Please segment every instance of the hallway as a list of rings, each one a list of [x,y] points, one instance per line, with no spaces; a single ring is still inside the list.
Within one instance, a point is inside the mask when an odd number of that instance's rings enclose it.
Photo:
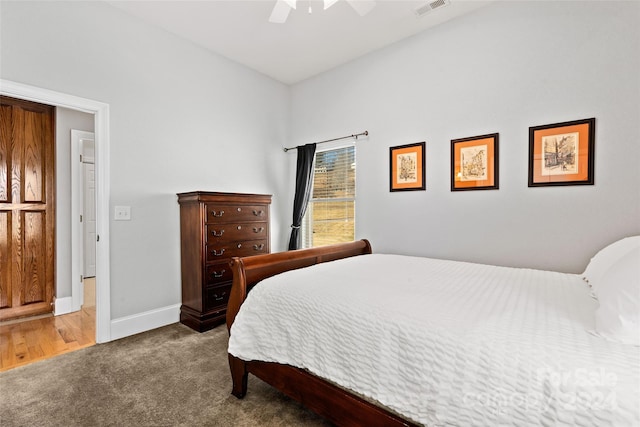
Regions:
[[[94,345],[96,336],[95,321],[96,310],[95,303],[95,278],[84,279],[84,303],[80,311],[58,316],[48,315],[40,316],[27,320],[14,320],[0,323],[0,371],[5,371],[9,369],[52,357],[61,354]]]

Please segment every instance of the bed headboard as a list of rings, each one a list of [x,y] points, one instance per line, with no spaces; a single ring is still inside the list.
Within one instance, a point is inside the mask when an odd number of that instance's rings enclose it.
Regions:
[[[308,249],[304,249],[245,257],[233,257],[231,261],[231,268],[233,272],[233,284],[227,308],[227,327],[230,329],[235,317],[246,297],[247,293],[255,284],[264,279],[283,272],[310,266],[316,264],[344,258],[372,253],[371,245],[367,239],[351,242]]]

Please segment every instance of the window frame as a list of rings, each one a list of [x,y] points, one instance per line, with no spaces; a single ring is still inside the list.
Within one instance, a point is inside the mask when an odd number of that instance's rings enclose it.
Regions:
[[[311,184],[311,193],[305,214],[301,226],[301,231],[302,248],[313,248],[313,223],[310,219],[313,213],[313,202],[344,202],[353,201],[354,217],[353,216],[354,240],[356,229],[356,212],[357,190],[357,152],[355,140],[351,141],[337,141],[324,144],[321,148],[317,147],[314,157],[313,163],[314,173],[313,180]],[[313,191],[315,183],[315,178],[316,156],[321,153],[343,149],[349,147],[353,147],[354,153],[354,161],[356,170],[354,180],[353,197],[327,198],[323,198],[313,199]]]

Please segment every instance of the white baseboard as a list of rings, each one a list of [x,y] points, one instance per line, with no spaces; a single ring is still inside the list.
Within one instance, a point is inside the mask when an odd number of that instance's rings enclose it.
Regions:
[[[112,320],[111,323],[111,333],[110,340],[115,340],[178,322],[180,314],[180,304],[169,306],[141,313]]]
[[[73,310],[73,297],[65,297],[63,298],[55,298],[54,307],[54,315],[56,316],[70,313],[78,310]]]

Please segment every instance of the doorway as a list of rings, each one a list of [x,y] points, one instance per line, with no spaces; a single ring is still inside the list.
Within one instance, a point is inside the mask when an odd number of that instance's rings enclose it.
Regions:
[[[109,105],[101,102],[1,79],[0,80],[0,94],[16,98],[94,114],[95,150],[95,175],[97,185],[95,189],[96,201],[96,239],[98,243],[96,247],[96,339],[98,343],[111,341],[110,284],[109,226]]]

